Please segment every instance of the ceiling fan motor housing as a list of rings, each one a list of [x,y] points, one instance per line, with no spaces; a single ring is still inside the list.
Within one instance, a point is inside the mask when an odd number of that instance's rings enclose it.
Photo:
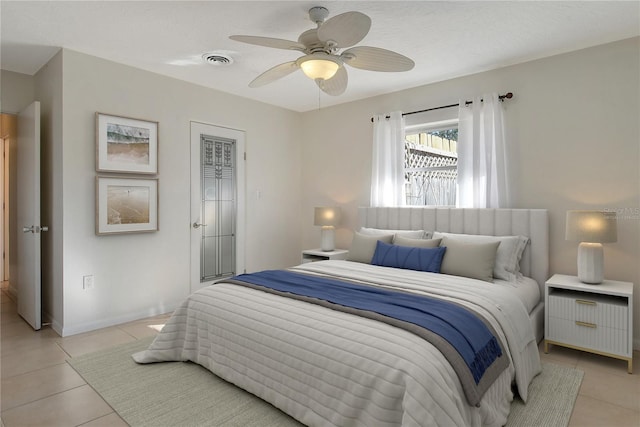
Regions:
[[[319,6],[318,6],[311,8],[309,11],[309,16],[310,20],[318,25],[320,25],[326,19],[329,14],[329,12],[327,8]]]
[[[325,43],[319,39],[317,33],[317,29],[311,29],[302,33],[299,37],[297,41],[305,46],[305,52],[309,54],[319,52],[324,52],[330,54],[335,53],[336,49],[335,44],[329,43]]]

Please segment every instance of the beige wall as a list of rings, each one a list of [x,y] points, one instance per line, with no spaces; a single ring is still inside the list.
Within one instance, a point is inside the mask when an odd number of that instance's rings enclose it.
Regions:
[[[34,100],[35,86],[33,77],[23,74],[4,70],[0,70],[0,112],[5,113],[15,114],[21,111],[29,105]]]
[[[52,319],[64,336],[174,309],[190,293],[190,120],[198,121],[246,131],[246,172],[247,231],[246,266],[248,271],[289,266],[298,263],[300,251],[300,160],[298,115],[290,111],[252,101],[72,51],[63,50],[50,66],[61,72],[62,83],[44,84],[46,75],[36,77],[44,86],[38,86],[37,96],[62,88],[62,116],[44,112],[54,124],[61,123],[61,137],[55,132],[42,143],[56,147],[45,155],[53,185],[50,201],[52,223],[57,226],[50,235],[54,242],[48,257],[52,262],[47,279],[54,292]],[[94,235],[95,201],[95,112],[159,121],[159,231],[154,233],[102,236]],[[94,275],[95,289],[82,290],[83,275]],[[63,297],[63,317],[57,307],[57,297]]]
[[[312,226],[313,206],[342,205],[346,217],[337,233],[337,246],[348,247],[356,221],[356,208],[369,204],[372,132],[371,116],[395,110],[412,111],[449,104],[487,92],[514,93],[514,99],[505,102],[508,141],[513,150],[514,208],[547,208],[550,215],[550,273],[576,274],[577,243],[564,240],[565,211],[571,209],[607,209],[620,211],[618,243],[605,245],[605,273],[607,278],[635,282],[635,307],[640,307],[640,179],[638,164],[640,160],[639,104],[640,94],[640,37],[416,88],[303,114],[304,144],[302,153],[303,175],[303,247],[318,247],[319,230]],[[640,347],[640,309],[635,309],[635,346]],[[350,69],[350,78],[356,78],[357,70]],[[425,121],[434,119],[422,116]]]

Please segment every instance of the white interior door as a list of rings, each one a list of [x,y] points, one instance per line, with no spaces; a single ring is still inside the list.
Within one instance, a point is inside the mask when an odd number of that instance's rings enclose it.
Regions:
[[[245,259],[244,258],[245,194],[244,168],[245,136],[243,131],[210,125],[191,121],[191,221],[189,225],[191,230],[191,293],[218,280],[244,272]]]
[[[40,196],[40,103],[36,101],[18,115],[16,162],[17,172],[17,219],[16,223],[19,229],[16,245],[17,251],[17,271],[15,277],[12,273],[12,280],[16,280],[18,295],[18,313],[36,330],[41,329],[41,237]]]

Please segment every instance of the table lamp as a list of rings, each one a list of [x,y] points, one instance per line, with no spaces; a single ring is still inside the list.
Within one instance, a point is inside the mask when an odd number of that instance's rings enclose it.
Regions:
[[[326,252],[335,250],[335,226],[338,225],[340,218],[340,208],[334,207],[316,207],[314,214],[314,226],[322,226],[321,235],[321,250]]]
[[[581,282],[589,284],[600,284],[604,278],[604,259],[602,243],[611,243],[617,241],[617,224],[615,212],[607,212],[587,210],[568,210],[566,216],[566,240],[576,241],[580,242],[578,249],[577,263],[578,277]]]

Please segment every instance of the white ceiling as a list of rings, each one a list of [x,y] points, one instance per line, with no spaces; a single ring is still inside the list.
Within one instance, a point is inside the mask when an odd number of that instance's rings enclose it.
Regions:
[[[296,111],[305,111],[382,94],[640,35],[640,1],[531,1],[464,2],[400,1],[201,1],[9,1],[1,0],[0,67],[6,70],[33,75],[62,47]],[[247,84],[261,73],[278,64],[293,60],[302,54],[296,52],[249,45],[230,40],[228,35],[245,34],[296,40],[300,33],[315,26],[308,19],[307,10],[314,5],[328,7],[331,16],[355,9],[372,17],[371,31],[359,45],[374,46],[396,51],[412,58],[417,64],[412,71],[400,73],[385,73],[365,71],[348,67],[349,84],[345,93],[337,98],[320,93],[314,82],[298,71],[267,86],[251,89]],[[231,66],[214,66],[200,61],[201,54],[216,51],[232,55],[234,62]]]

